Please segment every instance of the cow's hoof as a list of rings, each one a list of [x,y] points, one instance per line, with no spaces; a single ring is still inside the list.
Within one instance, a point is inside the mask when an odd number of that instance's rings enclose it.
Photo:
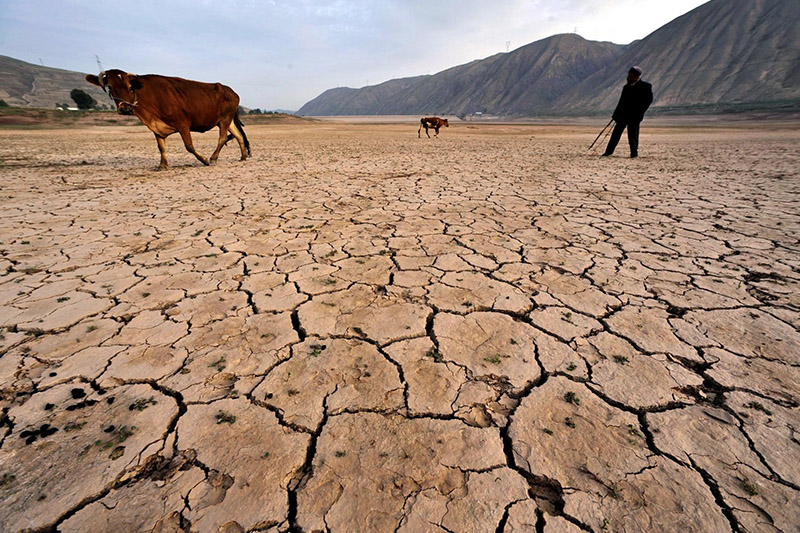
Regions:
[[[169,167],[166,165],[160,165],[158,168],[159,172],[160,171],[168,170]]]
[[[240,161],[246,161],[247,157],[246,156],[242,156],[240,159]]]

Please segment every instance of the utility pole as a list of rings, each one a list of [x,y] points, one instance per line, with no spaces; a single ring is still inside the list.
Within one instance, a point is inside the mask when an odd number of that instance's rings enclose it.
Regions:
[[[510,48],[511,41],[506,41],[506,53],[510,52],[509,51],[509,47]]]
[[[98,72],[102,72],[104,70],[102,64],[98,55],[96,55],[96,60],[98,67]]]

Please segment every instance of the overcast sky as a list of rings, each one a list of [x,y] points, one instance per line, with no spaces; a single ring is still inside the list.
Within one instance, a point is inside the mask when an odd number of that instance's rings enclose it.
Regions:
[[[293,0],[0,0],[0,54],[38,64],[82,72],[97,72],[96,54],[106,69],[116,68],[139,74],[165,74],[230,85],[240,95],[242,105],[252,108],[295,110],[325,90],[338,86],[359,87],[380,83],[394,78],[436,73],[444,69],[515,48],[558,33],[576,32],[587,39],[625,44],[644,36],[708,0]]]

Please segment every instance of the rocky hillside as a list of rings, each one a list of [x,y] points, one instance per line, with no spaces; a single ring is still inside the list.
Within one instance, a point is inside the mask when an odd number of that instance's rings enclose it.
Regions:
[[[102,105],[110,105],[110,101],[101,89],[86,82],[82,73],[40,66],[0,55],[0,99],[4,100],[8,105],[14,106],[50,109],[61,103],[75,104],[69,95],[73,89],[78,88],[93,96]]]
[[[598,109],[612,109],[618,100],[626,71],[631,64],[639,65],[645,70],[643,78],[653,83],[656,97],[655,107],[723,106],[733,108],[737,105],[792,102],[800,106],[800,0],[713,0],[663,26],[642,40],[631,44],[605,68],[593,74],[562,95],[553,105],[552,111],[559,114],[583,113]]]
[[[667,24],[641,40],[625,46],[588,41],[576,35],[558,35],[533,43],[507,54],[501,54],[446,70],[432,76],[394,80],[385,84],[389,90],[375,91],[382,86],[327,91],[301,108],[299,113],[309,115],[370,114],[467,114],[479,111],[504,116],[588,114],[609,112],[616,104],[628,67],[638,63],[645,71],[644,78],[653,83],[656,97],[653,108],[685,110],[706,107],[735,109],[739,107],[768,108],[781,105],[800,108],[800,0],[712,0]]]
[[[381,86],[353,89],[341,88],[329,90],[303,106],[297,113],[304,115],[375,114],[413,114],[417,113],[466,114],[477,112],[511,114],[523,114],[532,110],[544,109],[567,89],[603,67],[623,52],[623,47],[614,44],[589,41],[575,34],[563,34],[540,40],[508,53],[497,54],[488,58],[452,68],[434,75],[388,81],[391,90],[383,91],[380,98],[373,89]],[[344,106],[342,95],[348,95]]]

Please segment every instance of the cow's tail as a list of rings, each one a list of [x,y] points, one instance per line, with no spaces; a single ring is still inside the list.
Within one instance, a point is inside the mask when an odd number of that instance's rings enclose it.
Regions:
[[[244,128],[244,125],[241,121],[238,112],[234,117],[234,125],[238,128],[242,135],[247,153],[248,156],[251,156],[251,151],[249,141],[247,138]],[[227,138],[226,143],[234,138],[234,137],[230,132]]]

